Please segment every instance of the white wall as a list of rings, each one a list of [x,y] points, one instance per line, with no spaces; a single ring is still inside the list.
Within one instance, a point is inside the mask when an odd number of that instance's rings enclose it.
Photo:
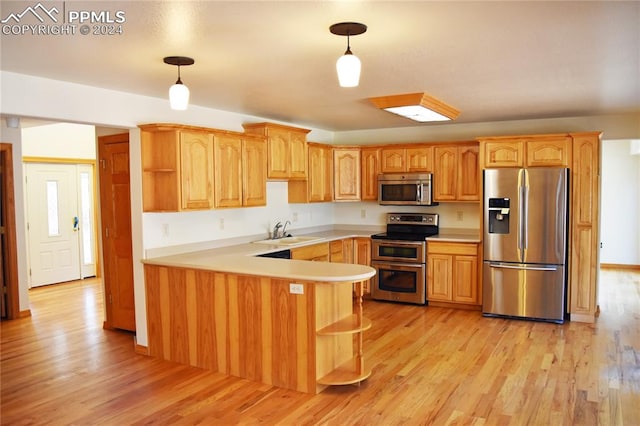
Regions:
[[[26,127],[22,129],[22,157],[31,157],[66,158],[83,159],[96,159],[96,133],[94,125],[88,125],[68,123],[57,123],[31,127]]]
[[[0,99],[0,111],[3,115],[90,124],[106,128],[112,127],[130,129],[130,150],[133,247],[137,334],[137,344],[147,345],[143,269],[140,262],[146,248],[202,241],[203,238],[218,238],[266,232],[264,215],[270,215],[269,221],[298,213],[298,221],[293,229],[312,223],[358,222],[363,205],[372,212],[366,217],[375,222],[384,223],[382,209],[373,203],[292,205],[281,202],[285,189],[277,184],[269,187],[269,206],[264,208],[177,214],[142,214],[142,197],[140,143],[140,134],[136,125],[144,123],[170,122],[240,131],[243,123],[272,120],[191,105],[187,111],[172,111],[167,100],[2,71],[0,77],[2,92]],[[538,133],[550,131],[588,131],[601,130],[618,138],[640,139],[639,116],[637,114],[609,117],[585,117],[574,119],[535,120],[513,123],[477,123],[441,126],[420,126],[409,128],[372,131],[335,133],[313,128],[308,139],[320,142],[359,143],[397,142],[417,140],[453,140],[475,136],[504,134],[503,129],[508,129],[508,133]],[[28,309],[25,250],[26,242],[23,219],[18,214],[18,256],[20,271],[20,310]],[[22,176],[20,132],[3,129],[2,140],[16,145],[14,162],[16,176]],[[480,220],[472,214],[473,208],[455,205],[441,209],[463,210],[464,221],[441,224],[446,227],[471,227]],[[16,178],[16,207],[20,212],[24,209],[22,181]],[[310,128],[302,123],[284,123],[290,125]],[[163,236],[164,224],[168,224],[168,236]],[[224,219],[224,229],[219,229],[220,219]]]
[[[605,140],[602,144],[601,199],[601,236],[602,248],[600,254],[601,263],[636,265],[640,265],[640,153],[632,155],[632,140]]]

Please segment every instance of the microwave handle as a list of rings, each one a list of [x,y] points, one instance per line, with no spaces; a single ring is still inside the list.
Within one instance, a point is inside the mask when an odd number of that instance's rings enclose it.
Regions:
[[[423,201],[422,190],[422,185],[419,181],[416,185],[417,189],[417,202],[421,202]]]

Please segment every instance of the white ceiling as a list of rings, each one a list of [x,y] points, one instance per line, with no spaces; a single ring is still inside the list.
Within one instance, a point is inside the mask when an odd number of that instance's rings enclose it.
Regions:
[[[45,6],[67,11],[78,10],[124,12],[123,34],[107,36],[87,35],[55,36],[1,35],[1,70],[21,73],[164,98],[176,78],[177,69],[162,62],[164,56],[180,55],[195,58],[195,65],[181,68],[182,80],[191,90],[191,103],[334,131],[412,126],[433,126],[439,124],[419,124],[376,109],[367,101],[369,97],[425,91],[462,111],[457,121],[464,123],[640,112],[640,1],[568,2],[294,1],[213,1],[43,2]],[[362,77],[358,88],[339,88],[334,63],[346,48],[346,39],[329,33],[330,24],[354,20],[368,25],[367,33],[351,38],[351,50],[362,60]],[[1,1],[0,20],[38,3]],[[24,15],[21,23],[38,23],[33,16]]]

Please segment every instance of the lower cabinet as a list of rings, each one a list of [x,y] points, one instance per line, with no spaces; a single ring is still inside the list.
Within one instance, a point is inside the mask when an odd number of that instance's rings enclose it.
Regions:
[[[430,304],[441,302],[462,304],[478,306],[481,304],[478,280],[479,273],[478,248],[478,243],[428,242],[427,247],[427,298]]]
[[[291,249],[291,259],[298,260],[321,261],[329,261],[330,250],[329,249],[329,243],[319,243],[306,246]]]
[[[322,391],[326,386],[358,383],[370,376],[371,368],[365,368],[363,356],[363,333],[371,327],[371,321],[362,315],[362,283],[355,283],[358,298],[353,299],[351,282],[321,282],[228,273],[196,269],[145,264],[145,281],[149,354],[154,357],[288,389],[315,394]],[[292,294],[289,288],[293,282],[302,287],[302,293]]]

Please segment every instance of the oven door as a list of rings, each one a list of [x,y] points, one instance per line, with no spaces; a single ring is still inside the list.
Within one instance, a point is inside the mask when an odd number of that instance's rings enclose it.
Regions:
[[[376,269],[376,273],[371,293],[373,299],[419,304],[424,305],[426,302],[426,290],[425,277],[426,271],[425,264],[416,264],[372,261],[371,266]]]
[[[425,241],[410,241],[388,240],[378,240],[374,239],[372,242],[372,260],[379,261],[383,261],[407,263],[426,263],[426,258]]]

